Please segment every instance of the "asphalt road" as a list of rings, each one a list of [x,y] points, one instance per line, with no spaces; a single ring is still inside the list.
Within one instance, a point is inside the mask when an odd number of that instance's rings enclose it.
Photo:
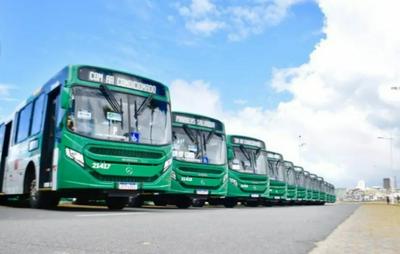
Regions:
[[[232,209],[210,207],[181,210],[173,208],[129,208],[120,212],[110,211],[99,208],[95,209],[75,208],[68,207],[55,210],[36,210],[32,209],[0,206],[0,253],[54,253],[58,254],[79,253],[230,253],[307,253],[314,247],[314,243],[326,238],[336,227],[356,210],[358,205],[341,205],[310,206],[296,207],[271,207],[249,208],[240,207]]]

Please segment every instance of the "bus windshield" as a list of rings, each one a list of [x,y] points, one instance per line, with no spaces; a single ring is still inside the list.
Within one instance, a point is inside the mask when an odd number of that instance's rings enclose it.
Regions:
[[[276,159],[269,159],[268,162],[269,172],[271,179],[275,180],[284,181],[286,180],[285,173],[286,169],[282,160]]]
[[[260,149],[254,149],[246,148],[243,146],[233,148],[235,157],[230,163],[230,167],[231,169],[246,173],[251,173],[267,175],[267,156],[266,152]]]
[[[220,165],[225,164],[226,158],[226,145],[225,136],[221,134],[216,133],[213,131],[206,131],[200,130],[184,127],[173,127],[173,155],[175,159],[187,161],[197,163]]]
[[[300,186],[301,187],[306,187],[305,182],[305,178],[304,174],[300,171],[297,171],[296,174],[296,185]]]
[[[171,143],[171,130],[170,105],[166,102],[131,94],[109,91],[106,93],[98,88],[94,88],[75,86],[72,90],[72,106],[69,111],[67,123],[67,127],[74,132],[82,135],[98,139],[136,143],[159,145],[163,145]]]

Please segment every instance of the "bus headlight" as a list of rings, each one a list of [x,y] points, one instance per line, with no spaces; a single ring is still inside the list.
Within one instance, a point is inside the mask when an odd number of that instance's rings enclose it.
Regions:
[[[67,148],[66,147],[65,152],[67,156],[68,157],[74,161],[81,166],[84,167],[84,158],[82,154],[71,149]]]
[[[172,158],[168,159],[166,162],[165,160],[163,171],[164,173],[167,169],[168,171],[168,169],[172,164],[173,159]]]

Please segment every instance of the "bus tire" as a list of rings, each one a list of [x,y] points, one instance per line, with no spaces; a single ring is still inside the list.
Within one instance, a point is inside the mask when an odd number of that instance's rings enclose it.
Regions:
[[[58,206],[59,201],[60,197],[54,193],[50,191],[42,191],[38,190],[37,185],[36,178],[34,174],[30,174],[27,179],[29,179],[27,181],[29,188],[29,196],[28,201],[29,205],[31,208],[42,209],[52,209]]]
[[[205,205],[205,201],[204,200],[194,199],[193,202],[192,206],[194,207],[198,207],[200,208],[204,206]]]
[[[185,209],[189,208],[192,204],[192,200],[191,199],[186,197],[185,198],[181,197],[183,198],[178,198],[175,203],[176,206],[180,209]]]
[[[237,204],[237,200],[230,198],[225,198],[225,200],[223,202],[224,207],[227,208],[234,208]]]
[[[128,203],[128,198],[124,197],[108,197],[106,200],[106,204],[109,209],[112,210],[122,210]]]
[[[0,205],[2,205],[6,204],[7,200],[7,197],[5,196],[0,195]]]

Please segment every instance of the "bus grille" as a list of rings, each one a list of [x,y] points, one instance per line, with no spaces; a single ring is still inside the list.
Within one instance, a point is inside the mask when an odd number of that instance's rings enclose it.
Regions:
[[[219,169],[209,169],[199,168],[183,167],[179,167],[180,170],[186,172],[202,173],[215,174],[219,174],[223,173],[223,171]]]
[[[156,180],[159,176],[160,175],[156,175],[152,177],[141,177],[121,176],[117,176],[103,175],[98,173],[94,171],[93,171],[91,172],[90,172],[92,176],[101,181],[116,182],[152,182]]]
[[[114,156],[133,157],[142,158],[159,159],[163,157],[163,154],[154,152],[140,151],[120,149],[106,148],[95,147],[91,147],[89,150],[90,152],[101,155]]]
[[[246,181],[259,182],[261,184],[262,184],[267,181],[265,180],[267,179],[253,178],[255,177],[240,176],[240,178],[239,176],[240,180]]]

